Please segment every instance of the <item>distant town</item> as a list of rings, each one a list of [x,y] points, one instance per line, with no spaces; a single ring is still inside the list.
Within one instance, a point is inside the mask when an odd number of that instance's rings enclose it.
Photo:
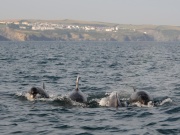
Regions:
[[[15,21],[0,21],[0,24],[11,25],[11,24],[16,25],[18,25],[16,26],[20,28],[18,29],[28,29],[28,30],[30,29],[35,31],[39,31],[40,29],[40,31],[53,30],[76,30],[93,31],[98,31],[113,32],[117,32],[119,28],[118,27],[118,26],[111,27],[95,26],[86,25],[82,26],[82,25],[64,24],[53,23],[45,22],[35,22],[31,23],[33,22],[21,21],[23,22]]]

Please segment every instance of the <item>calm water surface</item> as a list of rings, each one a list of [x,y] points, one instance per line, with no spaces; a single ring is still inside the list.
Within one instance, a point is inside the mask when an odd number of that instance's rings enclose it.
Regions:
[[[122,43],[114,42],[0,42],[0,133],[2,135],[29,135],[36,134],[43,135],[47,134],[56,135],[66,134],[79,135],[85,134],[90,135],[142,134],[143,135],[166,134],[180,134],[180,47],[180,43],[140,42],[126,42]],[[122,107],[118,109],[100,106],[97,102],[115,90],[123,96],[120,98],[128,98],[133,91],[133,86],[140,90],[148,91],[158,101],[162,101],[167,98],[171,101],[155,107]],[[88,97],[88,105],[72,102],[66,99],[67,95],[75,88],[75,82],[77,75],[81,76],[80,84],[80,88]],[[51,97],[49,100],[41,99],[33,101],[28,101],[24,95],[32,86],[37,86],[41,87],[43,82],[45,82],[46,88]]]

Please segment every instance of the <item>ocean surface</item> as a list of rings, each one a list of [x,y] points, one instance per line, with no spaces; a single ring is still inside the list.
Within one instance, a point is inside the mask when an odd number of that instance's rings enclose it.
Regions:
[[[175,135],[180,134],[180,42],[114,42],[0,42],[0,135],[76,135],[140,135],[171,134]],[[145,90],[152,95],[157,104],[153,106],[146,106],[142,107],[136,106],[129,106],[116,108],[105,106],[99,104],[102,98],[106,98],[113,92],[118,92],[120,100],[128,100],[133,91],[134,86],[138,90]],[[77,76],[81,77],[79,88],[89,98],[86,104],[72,101],[67,98],[69,93],[75,89],[75,83]],[[28,100],[25,95],[30,88],[34,86],[42,87],[45,82],[46,90],[50,95],[50,99],[39,98],[32,100]]]

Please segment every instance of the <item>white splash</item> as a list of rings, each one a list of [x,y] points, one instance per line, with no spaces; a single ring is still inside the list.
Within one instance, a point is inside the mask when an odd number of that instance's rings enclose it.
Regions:
[[[24,96],[28,99],[26,100],[33,101],[35,100],[31,94],[27,93],[26,92]]]
[[[103,98],[99,101],[99,105],[102,106],[108,106],[109,102],[109,97],[105,97]]]
[[[132,103],[133,106],[142,107],[154,107],[154,103],[151,101],[149,101],[147,105],[145,105],[141,103],[139,101],[137,102]]]
[[[170,103],[173,102],[171,98],[166,98],[168,99],[165,99],[159,104],[162,105],[166,103]]]

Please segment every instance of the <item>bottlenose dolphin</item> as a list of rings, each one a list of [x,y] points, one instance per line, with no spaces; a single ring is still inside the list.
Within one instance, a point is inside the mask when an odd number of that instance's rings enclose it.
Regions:
[[[134,91],[130,97],[130,103],[137,102],[139,102],[144,105],[148,105],[149,100],[150,101],[153,101],[153,97],[146,92],[144,91],[136,91],[135,87],[134,89],[133,87]]]
[[[87,102],[87,98],[81,91],[80,89],[79,91],[79,82],[80,78],[78,75],[76,81],[76,86],[75,90],[74,90],[69,94],[69,98],[74,101],[84,103],[82,102]]]
[[[123,102],[119,99],[118,94],[118,93],[114,91],[115,92],[113,92],[107,97],[102,98],[99,103],[99,105],[103,106],[114,107],[116,108],[125,106],[125,103],[121,103]]]
[[[41,97],[42,98],[49,98],[49,96],[45,91],[45,85],[43,82],[43,88],[37,87],[33,87],[27,92],[31,95],[29,96],[33,99],[38,97],[37,96]]]
[[[114,107],[118,108],[118,107],[122,106],[122,105],[118,97],[117,91],[116,93],[111,93],[110,97],[109,95],[109,99],[108,106],[110,107]]]

